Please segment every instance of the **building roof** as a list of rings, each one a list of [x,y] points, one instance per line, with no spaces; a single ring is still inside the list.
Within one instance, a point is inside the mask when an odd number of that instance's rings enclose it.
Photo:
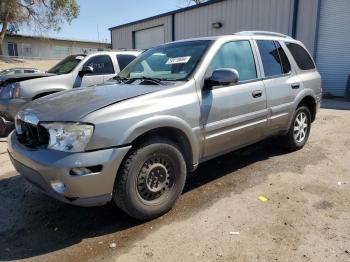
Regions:
[[[79,39],[74,39],[62,38],[52,37],[40,36],[36,36],[21,34],[6,34],[7,37],[11,37],[28,38],[46,40],[53,40],[62,41],[79,42],[87,43],[100,44],[110,44],[110,43],[95,41]]]
[[[166,16],[172,15],[186,11],[201,7],[213,4],[224,1],[227,1],[225,0],[210,0],[203,3],[189,6],[184,8],[182,8],[172,11],[164,13],[150,17],[135,21],[127,23],[109,28],[109,30],[117,29],[123,27],[132,25],[147,21],[159,18]]]

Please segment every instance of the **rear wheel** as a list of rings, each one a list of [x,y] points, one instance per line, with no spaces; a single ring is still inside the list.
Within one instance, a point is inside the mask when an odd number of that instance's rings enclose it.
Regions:
[[[115,202],[121,209],[134,218],[141,220],[148,220],[159,216],[171,209],[175,202],[182,192],[185,183],[186,175],[186,165],[182,154],[178,147],[169,140],[161,138],[154,138],[135,149],[124,161],[117,175],[113,194],[113,198]]]
[[[302,148],[306,143],[308,139],[311,127],[311,114],[309,109],[307,106],[301,105],[303,106],[298,107],[294,114],[291,126],[289,131],[287,135],[286,136],[287,147],[292,150],[298,150]]]

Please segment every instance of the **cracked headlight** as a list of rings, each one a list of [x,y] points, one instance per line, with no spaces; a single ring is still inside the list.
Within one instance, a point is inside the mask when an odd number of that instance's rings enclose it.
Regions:
[[[50,149],[67,152],[83,152],[85,149],[93,134],[94,126],[89,124],[73,123],[41,123],[41,127],[42,126],[48,130],[49,136],[49,141],[48,148]]]

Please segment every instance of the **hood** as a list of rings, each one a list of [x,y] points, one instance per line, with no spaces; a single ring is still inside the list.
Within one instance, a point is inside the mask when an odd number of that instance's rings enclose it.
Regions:
[[[25,74],[18,74],[7,76],[0,76],[0,84],[16,82],[18,82],[26,80],[40,78],[45,77],[52,76],[55,74],[47,73],[27,73]]]
[[[50,95],[34,101],[27,105],[25,111],[36,115],[40,121],[78,121],[90,113],[107,106],[124,100],[162,90],[164,90],[163,86],[142,85],[117,84],[113,85],[97,86],[92,87],[75,89]]]

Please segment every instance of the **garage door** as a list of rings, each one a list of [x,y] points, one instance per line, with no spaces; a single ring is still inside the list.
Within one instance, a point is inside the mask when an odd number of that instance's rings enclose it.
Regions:
[[[153,47],[158,45],[164,43],[164,26],[157,26],[159,27],[155,27],[138,31],[135,31],[134,35],[135,39],[134,38],[135,44],[135,48],[140,49],[145,49]]]
[[[347,82],[348,75],[350,74],[350,0],[323,0],[321,6],[318,43],[317,50],[316,59],[318,67],[323,79],[323,84],[324,92],[337,96],[344,96]]]

